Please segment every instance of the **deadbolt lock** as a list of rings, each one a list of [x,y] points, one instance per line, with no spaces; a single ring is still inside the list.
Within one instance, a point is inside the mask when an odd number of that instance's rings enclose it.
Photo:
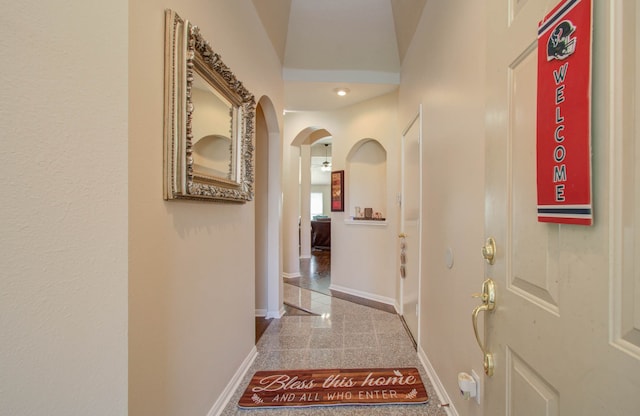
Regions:
[[[495,261],[496,247],[495,239],[493,237],[489,237],[486,241],[485,245],[482,248],[482,255],[485,260],[491,265],[493,265]]]

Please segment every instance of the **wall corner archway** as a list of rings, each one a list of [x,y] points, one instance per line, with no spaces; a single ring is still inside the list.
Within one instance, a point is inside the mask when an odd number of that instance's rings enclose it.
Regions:
[[[300,269],[299,262],[300,258],[310,257],[310,219],[300,213],[310,210],[310,162],[311,158],[310,149],[311,145],[317,141],[333,135],[328,130],[317,126],[308,126],[298,130],[286,147],[285,154],[288,155],[284,161],[286,171],[284,175],[284,207],[283,211],[284,269],[283,277],[288,278],[300,277]]]
[[[264,316],[268,318],[280,318],[283,313],[283,288],[281,276],[283,264],[282,229],[282,146],[280,122],[273,103],[269,97],[263,96],[258,101],[256,109],[255,162],[255,301],[256,316]]]

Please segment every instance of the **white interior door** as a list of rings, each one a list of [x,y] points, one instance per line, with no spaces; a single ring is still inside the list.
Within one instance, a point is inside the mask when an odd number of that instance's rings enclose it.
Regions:
[[[420,251],[421,196],[421,180],[422,176],[421,163],[421,128],[422,124],[420,107],[418,115],[412,120],[403,133],[401,148],[401,206],[400,239],[401,295],[401,314],[415,341],[419,343],[419,311],[420,305],[419,301],[420,285]]]
[[[631,149],[616,147],[617,128],[634,134],[633,118],[613,120],[610,115],[627,113],[612,111],[613,106],[630,106],[634,99],[610,100],[610,69],[620,70],[630,54],[637,57],[637,51],[626,44],[624,52],[612,50],[621,46],[612,40],[619,36],[633,40],[638,21],[628,18],[633,2],[616,2],[594,0],[594,16],[592,154],[595,226],[560,225],[536,222],[536,126],[537,24],[558,1],[516,1],[488,0],[486,180],[485,224],[487,236],[494,236],[497,244],[495,264],[486,266],[485,278],[491,277],[496,283],[496,309],[484,315],[486,347],[494,356],[495,372],[492,377],[485,376],[484,414],[521,416],[564,415],[631,415],[640,412],[640,259],[637,248],[640,241],[639,158],[626,157],[630,164],[622,165],[620,158]],[[619,85],[613,90],[617,95],[638,83]],[[625,168],[634,173],[635,183],[625,175]],[[617,176],[628,178],[622,186],[614,180]],[[637,136],[633,136],[633,145],[640,147]]]

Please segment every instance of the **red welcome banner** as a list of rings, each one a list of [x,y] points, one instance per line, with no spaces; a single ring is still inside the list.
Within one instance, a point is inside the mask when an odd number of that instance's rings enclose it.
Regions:
[[[539,222],[592,225],[593,221],[591,186],[591,142],[590,138],[591,106],[591,59],[592,7],[591,0],[566,0],[557,5],[538,25],[538,81],[537,104],[537,209]]]

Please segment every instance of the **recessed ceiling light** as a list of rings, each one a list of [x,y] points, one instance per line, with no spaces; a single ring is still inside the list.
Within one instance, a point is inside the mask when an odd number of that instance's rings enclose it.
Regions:
[[[347,88],[335,88],[334,91],[335,91],[337,95],[342,96],[348,95],[347,94],[351,91]]]

